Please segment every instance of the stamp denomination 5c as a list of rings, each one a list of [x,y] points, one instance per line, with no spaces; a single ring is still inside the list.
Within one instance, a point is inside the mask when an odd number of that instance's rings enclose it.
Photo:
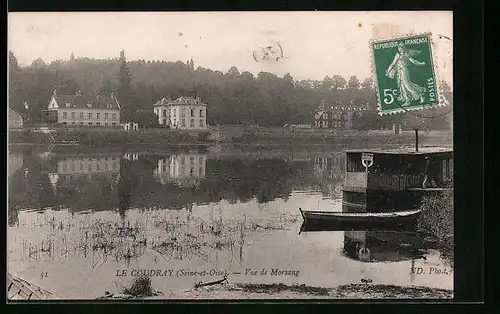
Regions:
[[[439,105],[438,91],[430,38],[429,34],[411,36],[391,39],[371,41],[371,46],[376,79],[378,89],[379,111],[380,115],[395,113],[408,110],[425,109]]]

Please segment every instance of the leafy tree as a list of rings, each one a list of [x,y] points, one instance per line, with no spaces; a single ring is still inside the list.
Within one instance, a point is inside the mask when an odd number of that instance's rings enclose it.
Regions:
[[[334,75],[332,78],[333,83],[332,84],[332,88],[336,90],[341,90],[346,88],[347,82],[342,76],[338,75]]]
[[[361,84],[361,89],[366,90],[372,90],[374,88],[374,84],[373,79],[370,78],[365,78]]]
[[[348,81],[347,86],[347,88],[353,91],[355,91],[359,89],[360,85],[359,79],[355,76],[351,76]]]

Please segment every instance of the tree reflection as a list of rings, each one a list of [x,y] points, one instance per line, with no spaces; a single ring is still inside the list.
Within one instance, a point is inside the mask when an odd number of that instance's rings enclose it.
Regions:
[[[33,156],[26,156],[24,158],[22,167],[11,175],[9,179],[9,190],[8,195],[9,209],[12,208],[22,209],[27,208],[41,208],[55,205],[55,200],[47,172],[42,169],[41,163]]]
[[[224,200],[232,204],[254,200],[260,203],[265,203],[278,199],[287,200],[293,190],[311,189],[323,190],[323,196],[332,196],[341,184],[343,176],[341,160],[328,156],[324,159],[308,159],[295,160],[287,157],[257,158],[243,157],[213,157],[197,152],[166,155],[142,154],[122,154],[114,153],[64,155],[56,154],[44,167],[35,156],[27,156],[24,161],[25,165],[11,176],[11,188],[9,194],[10,205],[20,208],[42,207],[59,205],[73,211],[92,210],[100,211],[117,209],[123,217],[128,208],[161,208],[177,210],[192,208],[193,204],[215,203]],[[318,160],[323,162],[326,167],[318,167]],[[25,178],[24,168],[29,169]]]

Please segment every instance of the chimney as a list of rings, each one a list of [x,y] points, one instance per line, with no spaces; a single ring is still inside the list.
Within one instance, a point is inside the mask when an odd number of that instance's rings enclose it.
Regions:
[[[77,96],[82,96],[82,94],[81,90],[78,90],[76,93]]]

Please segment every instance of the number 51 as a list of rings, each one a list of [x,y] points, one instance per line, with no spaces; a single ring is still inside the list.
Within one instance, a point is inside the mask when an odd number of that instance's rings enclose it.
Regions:
[[[396,89],[384,89],[383,93],[384,97],[384,99],[383,100],[385,104],[392,104],[394,101],[394,96],[397,96],[398,92],[398,90]]]

